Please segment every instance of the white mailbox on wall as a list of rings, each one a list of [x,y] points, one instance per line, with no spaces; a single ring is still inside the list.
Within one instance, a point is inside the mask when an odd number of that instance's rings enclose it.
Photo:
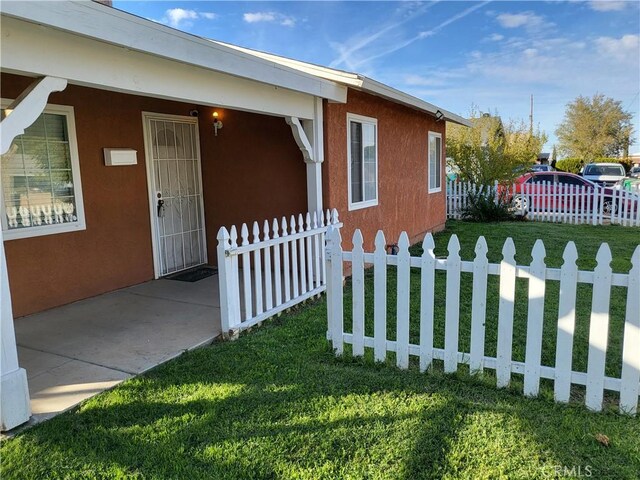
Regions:
[[[124,148],[104,148],[104,158],[106,166],[116,166],[137,165],[137,151],[132,149]]]

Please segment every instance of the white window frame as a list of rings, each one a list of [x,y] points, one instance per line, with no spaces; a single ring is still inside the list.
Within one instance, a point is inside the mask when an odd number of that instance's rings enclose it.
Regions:
[[[443,157],[443,151],[442,134],[437,132],[429,131],[428,133],[427,156],[427,185],[429,194],[433,193],[437,193],[442,191],[442,179],[443,167],[442,163]],[[430,155],[431,149],[431,145],[432,139],[436,138],[440,138],[440,158],[437,160],[440,164],[440,176],[437,180],[438,186],[434,188],[431,188],[431,177],[430,172],[431,160],[432,160]]]
[[[0,208],[1,226],[5,240],[21,239],[63,233],[86,230],[86,224],[81,179],[74,110],[73,106],[47,104],[42,114],[47,113],[62,115],[66,117],[71,166],[77,220],[73,222],[22,228],[9,230],[7,220],[2,183],[0,180]],[[2,108],[7,108],[13,100],[1,98],[0,103]]]
[[[378,138],[378,123],[376,118],[368,117],[351,113],[347,113],[347,120],[346,124],[347,130],[347,162],[348,184],[348,211],[355,210],[377,206],[379,202],[379,191],[378,187],[379,181],[378,154],[379,145]],[[350,123],[353,121],[364,124],[372,124],[375,128],[375,143],[376,147],[375,154],[375,167],[376,173],[375,198],[371,200],[365,200],[358,202],[352,202],[351,173],[351,132]],[[363,159],[363,169],[364,167],[364,157]],[[363,181],[364,183],[364,174]]]

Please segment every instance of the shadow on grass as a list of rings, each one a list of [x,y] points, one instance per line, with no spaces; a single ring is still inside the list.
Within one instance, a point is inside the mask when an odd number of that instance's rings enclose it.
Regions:
[[[544,400],[531,400],[509,390],[498,391],[464,375],[421,374],[414,370],[402,371],[366,360],[334,357],[325,339],[325,302],[320,302],[242,337],[237,341],[190,352],[169,363],[86,402],[77,409],[27,431],[2,445],[2,478],[213,478],[217,479],[282,478],[546,478],[554,466],[591,465],[599,478],[630,478],[640,470],[639,427],[638,421],[610,414],[593,415],[580,408],[559,406]],[[596,432],[610,436],[612,445],[607,449],[594,440]]]

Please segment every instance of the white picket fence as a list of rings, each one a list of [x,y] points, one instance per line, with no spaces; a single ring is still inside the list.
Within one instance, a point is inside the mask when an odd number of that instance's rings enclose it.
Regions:
[[[640,194],[632,191],[611,189],[611,194],[606,193],[604,188],[592,189],[582,186],[546,183],[532,184],[521,184],[520,191],[516,190],[516,185],[506,186],[499,186],[497,182],[491,187],[478,186],[469,182],[452,181],[447,183],[447,218],[462,218],[461,211],[469,205],[470,194],[493,192],[511,202],[515,214],[526,217],[530,220],[564,223],[601,225],[607,223],[625,226],[640,226]]]
[[[596,257],[597,265],[594,271],[579,271],[576,264],[578,256],[574,242],[569,242],[564,252],[564,265],[559,269],[545,267],[545,247],[539,239],[532,250],[533,262],[528,266],[516,266],[514,242],[509,238],[504,245],[500,264],[488,263],[486,241],[482,236],[477,240],[475,261],[461,261],[459,241],[454,234],[449,241],[447,259],[435,258],[433,236],[427,235],[422,245],[425,253],[420,257],[410,257],[408,235],[404,232],[400,235],[398,255],[387,255],[385,235],[379,231],[375,239],[375,253],[364,253],[362,233],[355,231],[352,252],[342,250],[339,230],[330,230],[327,236],[328,314],[328,334],[337,355],[343,354],[344,343],[351,344],[353,356],[363,356],[366,348],[372,348],[375,361],[385,361],[387,352],[395,352],[397,367],[408,369],[410,356],[419,357],[419,369],[426,372],[434,359],[444,360],[444,372],[455,372],[460,364],[468,364],[470,373],[482,372],[484,368],[496,370],[497,387],[508,387],[512,373],[524,375],[524,395],[538,396],[541,378],[553,379],[556,402],[569,402],[571,384],[586,386],[585,403],[590,410],[599,411],[603,405],[604,389],[619,392],[619,408],[622,413],[636,414],[640,389],[640,244],[631,258],[633,266],[628,274],[612,273],[610,248],[602,243]],[[627,287],[627,296],[621,376],[615,379],[604,375],[608,341],[610,296],[612,286]],[[593,284],[588,343],[588,358],[586,372],[572,371],[572,358],[575,338],[577,288],[579,284]],[[541,365],[545,294],[546,284],[551,281],[560,282],[555,367]],[[525,308],[515,303],[516,278],[528,279],[528,308],[525,362],[513,361],[514,308]],[[499,303],[496,357],[485,356],[485,323],[486,317],[488,275],[499,275]],[[473,273],[472,311],[469,352],[459,352],[461,272]],[[434,348],[434,308],[436,300],[434,290],[436,270],[446,270],[446,301],[444,348]],[[344,333],[343,262],[352,263],[352,333]],[[420,318],[410,318],[410,268],[420,269]],[[396,340],[387,339],[387,292],[389,288],[397,290]],[[365,318],[365,264],[373,265],[373,318]],[[419,322],[419,344],[410,343],[410,322]],[[387,265],[397,268],[397,285],[387,285]],[[373,320],[373,337],[365,336],[365,325]]]
[[[225,226],[219,229],[217,251],[222,331],[224,335],[246,329],[280,312],[306,300],[326,290],[325,253],[325,235],[329,226],[336,229],[340,227],[337,210],[293,216],[288,220],[283,216],[280,222],[276,218],[270,222],[265,220],[261,229],[258,222],[253,222],[251,242],[247,224],[243,224],[239,229],[233,226],[228,230]]]

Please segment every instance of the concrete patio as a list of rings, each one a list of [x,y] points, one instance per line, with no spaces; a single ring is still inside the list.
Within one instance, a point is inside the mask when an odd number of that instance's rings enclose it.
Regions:
[[[53,416],[104,390],[177,356],[185,351],[211,342],[221,332],[217,274],[193,283],[162,279],[149,282],[15,320],[15,326],[20,364],[27,372],[33,417],[28,424],[37,423]]]

